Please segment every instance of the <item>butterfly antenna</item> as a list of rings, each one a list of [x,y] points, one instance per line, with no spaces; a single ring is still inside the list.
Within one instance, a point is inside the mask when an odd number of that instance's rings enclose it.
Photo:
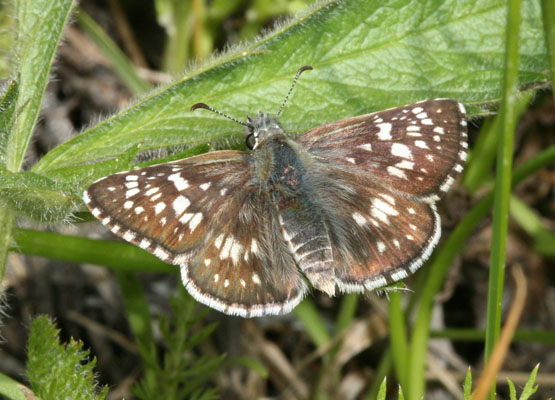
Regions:
[[[197,103],[192,106],[190,110],[191,112],[196,110],[197,109],[205,109],[213,112],[225,118],[235,122],[249,128],[253,128],[251,124],[240,121],[234,118],[207,105],[203,103]]]
[[[277,118],[279,116],[284,108],[284,107],[298,80],[300,76],[304,71],[309,70],[313,70],[312,66],[307,65],[302,67],[301,67],[297,72],[292,84],[277,114]]]

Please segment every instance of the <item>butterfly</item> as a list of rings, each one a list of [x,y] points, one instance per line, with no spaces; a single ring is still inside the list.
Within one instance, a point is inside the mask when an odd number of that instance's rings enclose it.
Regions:
[[[92,214],[115,234],[151,253],[168,263],[180,266],[183,285],[196,300],[226,314],[250,317],[288,313],[305,297],[310,286],[332,296],[339,292],[362,292],[382,287],[406,277],[417,270],[430,255],[441,234],[440,218],[434,205],[462,172],[467,155],[467,126],[464,105],[451,99],[429,100],[354,117],[316,127],[294,140],[285,134],[278,118],[301,73],[313,67],[305,66],[300,69],[277,115],[261,113],[243,123],[200,102],[191,109],[205,108],[246,126],[246,142],[250,151],[214,151],[181,160],[115,174],[98,180],[85,191],[83,197]]]

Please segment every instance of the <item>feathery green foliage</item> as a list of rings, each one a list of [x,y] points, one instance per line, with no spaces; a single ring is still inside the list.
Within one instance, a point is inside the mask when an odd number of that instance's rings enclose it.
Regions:
[[[172,300],[172,308],[174,312],[174,318],[161,317],[159,322],[166,350],[160,358],[157,353],[154,342],[150,341],[146,343],[139,341],[139,353],[143,361],[144,377],[133,389],[134,394],[141,399],[163,398],[168,400],[189,399],[206,400],[216,398],[216,392],[212,389],[207,389],[203,385],[222,365],[224,355],[207,356],[197,357],[192,349],[211,335],[216,326],[215,324],[210,324],[198,329],[194,329],[203,317],[205,313],[196,313],[197,304],[188,294],[183,287],[179,287],[176,295]]]

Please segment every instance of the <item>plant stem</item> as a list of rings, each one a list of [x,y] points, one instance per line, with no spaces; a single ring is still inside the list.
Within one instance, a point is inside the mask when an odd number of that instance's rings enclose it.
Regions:
[[[518,55],[521,17],[521,5],[520,0],[510,0],[507,21],[507,42],[505,62],[504,93],[501,105],[501,111],[502,135],[498,143],[496,180],[494,192],[493,228],[490,261],[490,269],[487,308],[487,320],[485,354],[486,364],[498,339],[501,321],[501,311],[506,257],[506,241],[508,225],[511,187],[512,164],[516,118],[516,103],[519,53]],[[495,384],[491,390],[490,399],[495,400]]]

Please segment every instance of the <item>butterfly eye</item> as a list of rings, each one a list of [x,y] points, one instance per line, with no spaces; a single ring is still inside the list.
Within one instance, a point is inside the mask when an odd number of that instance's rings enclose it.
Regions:
[[[252,150],[255,147],[256,143],[256,139],[255,135],[251,133],[246,138],[246,144],[248,148]]]

